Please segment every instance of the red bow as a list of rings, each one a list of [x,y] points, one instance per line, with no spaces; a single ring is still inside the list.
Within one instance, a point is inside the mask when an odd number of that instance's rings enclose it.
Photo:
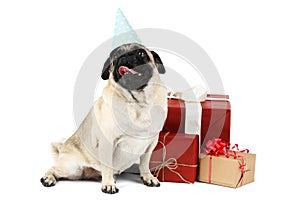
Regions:
[[[204,153],[208,155],[210,155],[210,159],[209,178],[209,183],[211,183],[212,165],[212,156],[216,156],[223,155],[227,157],[228,159],[231,155],[234,159],[241,159],[242,163],[241,162],[240,168],[242,175],[241,186],[244,178],[245,167],[246,165],[244,157],[236,154],[236,151],[231,151],[235,149],[240,152],[244,152],[248,153],[249,151],[248,149],[240,150],[239,151],[238,144],[236,144],[231,147],[230,143],[218,138],[216,139],[214,139],[208,140],[204,148]]]
[[[214,139],[208,140],[204,148],[204,152],[208,155],[218,156],[219,155],[223,155],[227,157],[227,158],[231,156],[235,158],[234,159],[238,158],[235,151],[230,151],[235,149],[240,152],[244,152],[248,153],[250,151],[247,149],[243,150],[239,150],[238,145],[239,144],[236,144],[231,147],[230,143],[223,140],[219,138]]]

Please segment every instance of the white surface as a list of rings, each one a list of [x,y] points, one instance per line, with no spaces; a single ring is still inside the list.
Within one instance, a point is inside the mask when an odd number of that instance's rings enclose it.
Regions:
[[[142,199],[146,197],[176,199],[183,199],[189,196],[194,198],[255,199],[262,197],[276,197],[283,198],[297,195],[299,172],[297,163],[299,127],[299,74],[296,70],[300,67],[300,29],[299,24],[300,14],[298,1],[196,1],[197,3],[152,0],[147,2],[119,1],[75,1],[0,1],[0,82],[1,100],[0,109],[1,131],[1,199],[32,198],[52,199],[57,198],[84,199],[119,198]],[[256,175],[256,182],[240,188],[236,189],[198,183],[192,185],[171,183],[163,183],[160,188],[147,188],[137,181],[124,177],[118,183],[120,190],[119,194],[113,196],[102,194],[99,183],[91,182],[62,182],[53,188],[44,188],[38,180],[52,163],[49,143],[70,136],[75,130],[73,119],[73,91],[76,77],[84,60],[99,44],[112,36],[116,10],[118,4],[134,28],[163,28],[180,32],[197,42],[209,55],[217,67],[223,82],[226,92],[231,97],[232,109],[232,130],[231,140],[257,154]]]

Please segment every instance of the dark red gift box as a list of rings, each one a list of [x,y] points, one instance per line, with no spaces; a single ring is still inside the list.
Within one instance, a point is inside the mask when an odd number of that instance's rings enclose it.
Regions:
[[[162,133],[160,133],[158,143],[152,154],[150,162],[150,168],[153,174],[161,181],[169,182],[173,182],[194,183],[196,179],[197,173],[198,160],[199,144],[199,135],[191,134]]]
[[[201,131],[201,144],[202,144],[209,140],[213,138],[220,138],[225,141],[230,142],[230,128],[231,108],[228,95],[224,95],[208,94],[206,100],[201,103],[202,108]],[[185,123],[184,123],[186,115],[185,114],[185,102],[182,100],[169,98],[168,101],[168,115],[163,128],[163,132],[181,133],[185,133]]]

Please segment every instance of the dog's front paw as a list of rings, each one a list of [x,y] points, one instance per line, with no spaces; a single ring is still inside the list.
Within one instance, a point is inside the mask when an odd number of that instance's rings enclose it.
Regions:
[[[110,194],[113,194],[118,193],[119,189],[115,186],[117,185],[112,184],[114,185],[102,185],[102,189],[101,187],[102,192]]]
[[[46,175],[40,179],[41,183],[44,185],[42,186],[49,187],[54,186],[56,183],[56,178],[52,175],[48,175],[50,174]]]
[[[141,174],[141,178],[144,184],[145,185],[151,187],[159,187],[160,185],[159,180],[151,174],[146,173],[148,174]]]

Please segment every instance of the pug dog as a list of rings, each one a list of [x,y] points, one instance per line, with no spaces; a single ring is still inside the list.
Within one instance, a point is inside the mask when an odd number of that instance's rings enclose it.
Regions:
[[[96,101],[84,120],[74,134],[64,142],[53,143],[52,148],[55,158],[55,162],[54,166],[50,168],[40,180],[43,185],[47,187],[54,186],[58,180],[63,179],[77,180],[80,179],[89,179],[102,180],[102,185],[101,190],[105,193],[115,194],[120,190],[116,186],[115,175],[119,174],[130,167],[135,163],[139,163],[140,175],[143,183],[148,186],[155,187],[161,186],[158,179],[151,174],[149,167],[150,158],[153,150],[157,144],[158,140],[158,133],[161,131],[167,115],[167,90],[160,78],[160,74],[165,74],[165,68],[158,54],[137,43],[131,43],[122,45],[113,50],[104,65],[101,76],[103,80],[107,80],[107,86],[103,89],[102,96]]]

